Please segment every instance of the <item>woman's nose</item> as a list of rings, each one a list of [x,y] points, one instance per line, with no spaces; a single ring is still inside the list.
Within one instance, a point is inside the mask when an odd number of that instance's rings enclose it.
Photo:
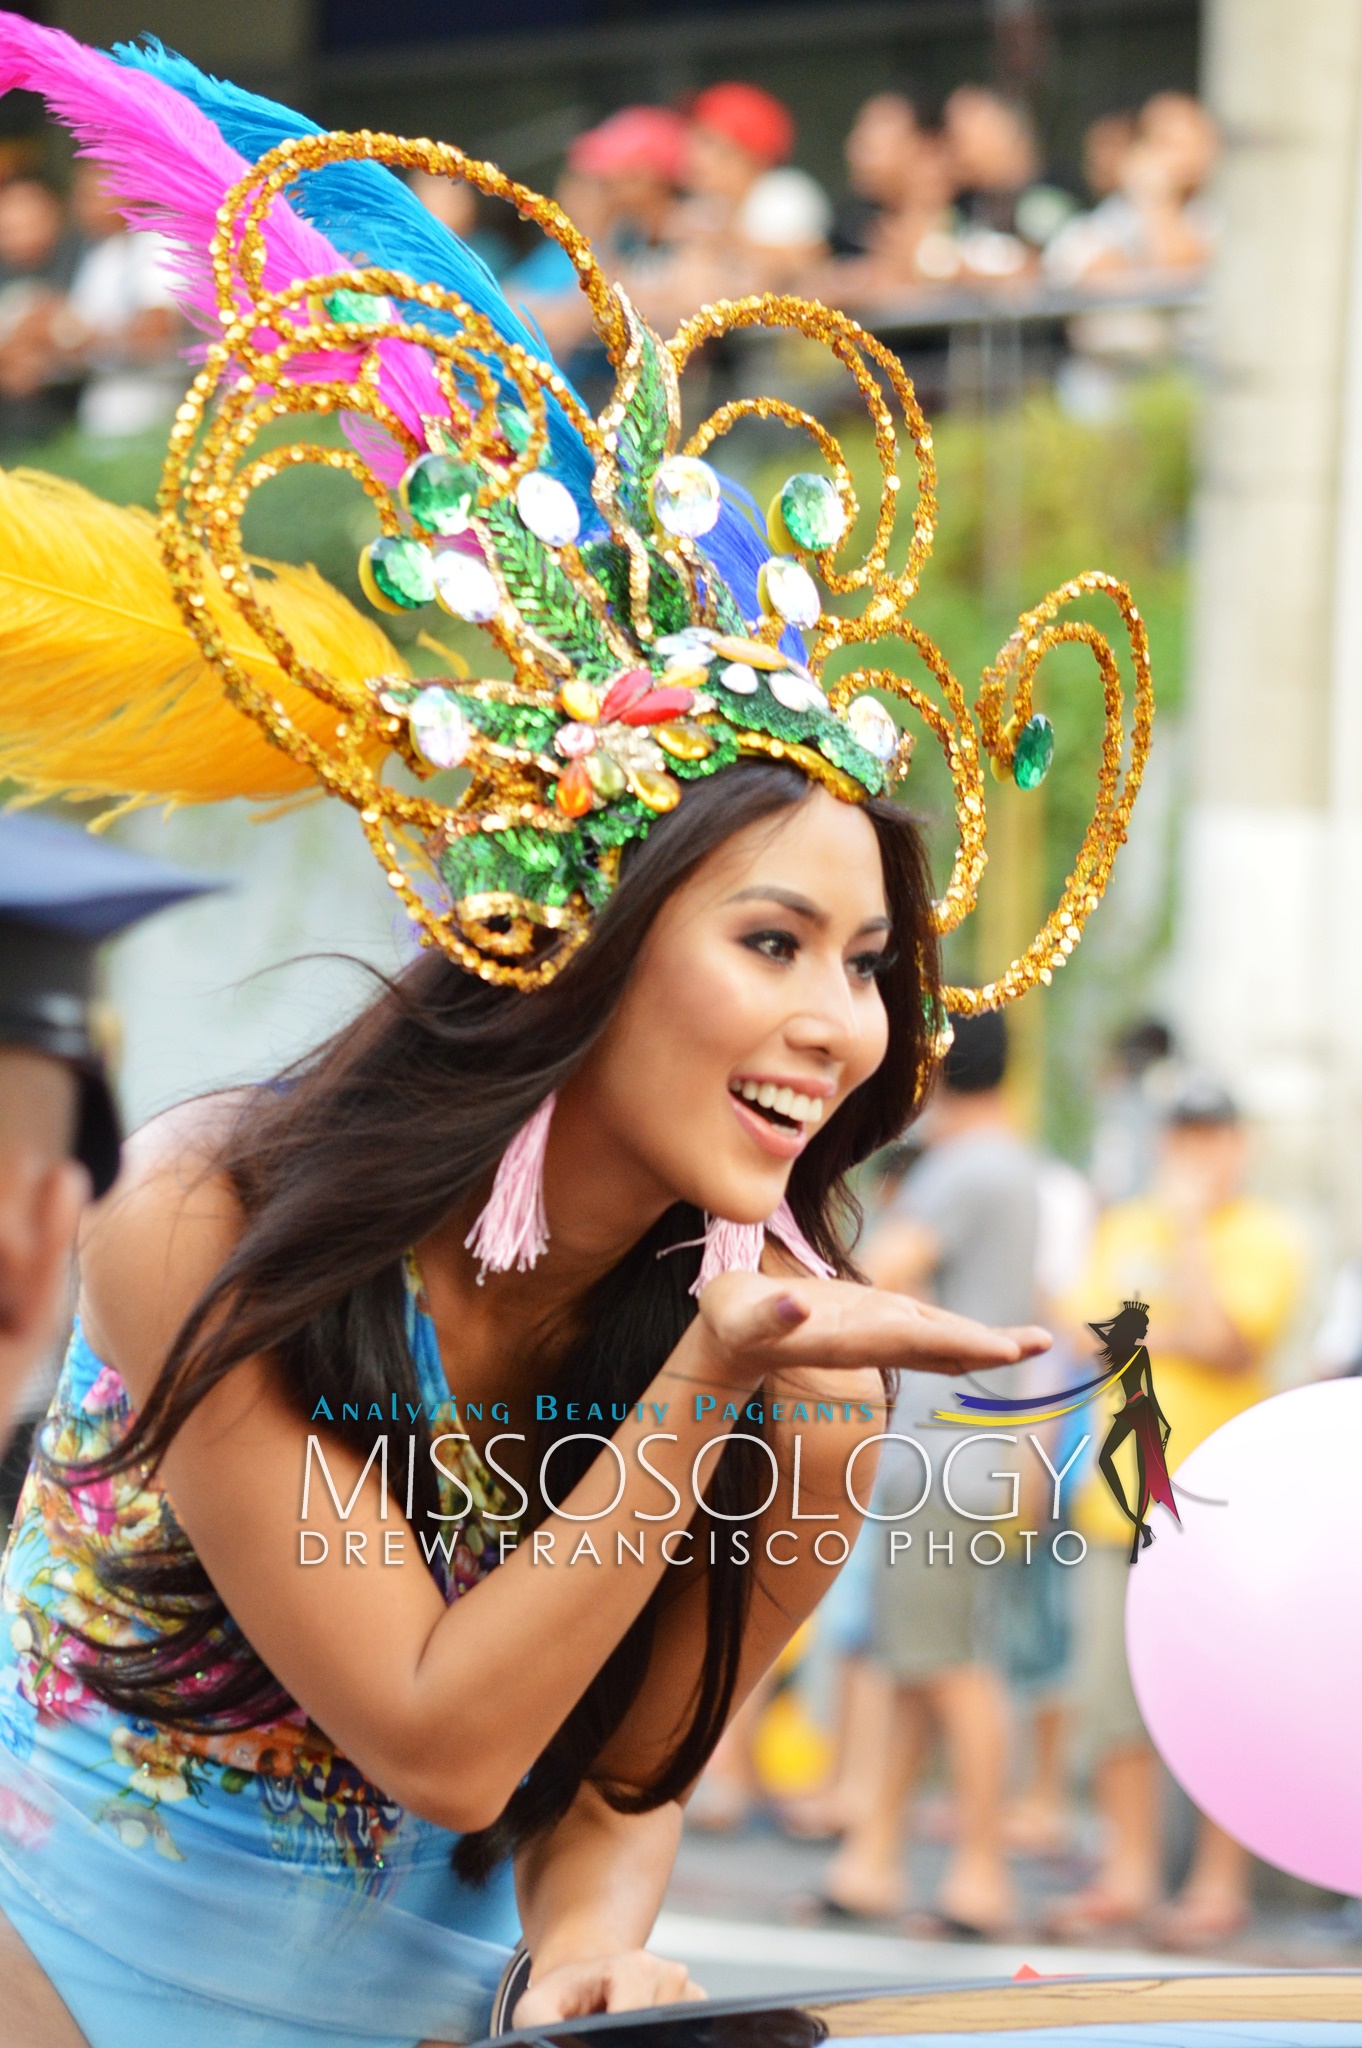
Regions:
[[[845,1063],[853,1054],[858,1040],[860,1026],[850,986],[839,962],[837,974],[822,978],[818,987],[807,991],[804,1005],[787,1023],[786,1034],[792,1049],[808,1052],[818,1052],[833,1060]]]

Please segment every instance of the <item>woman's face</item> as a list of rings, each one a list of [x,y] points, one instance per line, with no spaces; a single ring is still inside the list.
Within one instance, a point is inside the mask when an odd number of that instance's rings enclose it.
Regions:
[[[888,1025],[877,977],[891,939],[875,828],[864,812],[815,787],[805,801],[733,836],[667,902],[651,929],[620,1005],[605,1035],[563,1094],[574,1123],[626,1156],[631,1170],[664,1207],[680,1198],[736,1223],[762,1222],[779,1206],[794,1159],[851,1092],[878,1068],[887,1047]]]

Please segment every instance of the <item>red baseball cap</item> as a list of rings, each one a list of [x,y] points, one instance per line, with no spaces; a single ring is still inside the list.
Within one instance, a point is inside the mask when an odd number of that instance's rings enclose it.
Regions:
[[[714,85],[699,93],[691,108],[692,121],[725,137],[767,166],[783,163],[793,154],[796,127],[789,109],[771,94],[750,83],[731,81]]]
[[[672,183],[680,183],[684,165],[687,122],[679,112],[662,106],[638,105],[623,108],[574,140],[566,156],[570,170],[589,176],[605,177],[632,174],[650,174]]]

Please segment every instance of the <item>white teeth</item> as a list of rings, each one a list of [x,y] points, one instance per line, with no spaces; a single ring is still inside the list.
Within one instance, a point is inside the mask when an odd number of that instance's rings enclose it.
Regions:
[[[779,1116],[814,1127],[822,1121],[826,1105],[822,1099],[809,1096],[785,1085],[747,1079],[731,1084],[731,1092],[741,1099],[765,1109],[773,1109]]]

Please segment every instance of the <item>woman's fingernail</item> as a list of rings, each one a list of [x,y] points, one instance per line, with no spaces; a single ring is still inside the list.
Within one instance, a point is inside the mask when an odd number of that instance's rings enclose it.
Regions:
[[[788,1294],[782,1294],[776,1298],[773,1306],[776,1317],[786,1328],[794,1328],[807,1319],[808,1310]]]

